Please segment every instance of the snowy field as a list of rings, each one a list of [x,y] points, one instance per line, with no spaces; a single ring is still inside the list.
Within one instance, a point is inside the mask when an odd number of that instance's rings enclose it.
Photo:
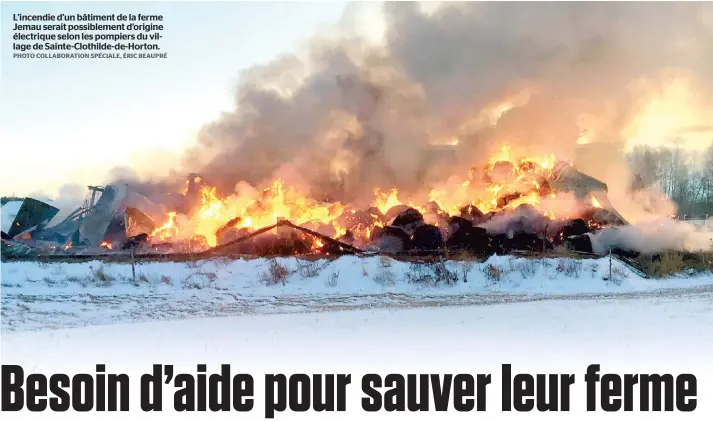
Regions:
[[[543,300],[686,296],[705,293],[713,288],[713,278],[710,274],[661,280],[643,279],[618,261],[613,260],[611,280],[609,278],[609,259],[587,260],[555,259],[530,260],[521,258],[495,256],[484,263],[468,262],[448,262],[442,265],[418,266],[382,257],[361,258],[350,257],[312,262],[294,259],[215,260],[187,263],[148,263],[136,265],[134,278],[130,264],[105,264],[98,262],[45,264],[33,262],[2,263],[2,332],[67,328],[118,323],[275,313],[293,313],[358,309],[460,306]]]
[[[695,374],[698,380],[699,406],[695,412],[685,414],[686,419],[710,419],[713,406],[707,397],[713,389],[713,337],[713,275],[645,280],[614,259],[609,280],[609,259],[575,261],[567,259],[531,260],[496,256],[483,263],[450,262],[425,269],[389,259],[344,257],[336,260],[308,263],[291,258],[225,261],[217,260],[194,263],[150,263],[137,265],[134,282],[130,265],[91,263],[44,264],[20,262],[2,264],[2,364],[19,364],[32,373],[94,373],[95,364],[105,364],[108,373],[126,373],[131,379],[131,417],[138,419],[208,419],[205,414],[172,412],[174,386],[164,386],[164,412],[144,413],[138,409],[139,378],[155,364],[174,364],[177,372],[196,374],[196,364],[208,364],[208,373],[218,373],[220,364],[231,364],[231,374],[250,373],[255,379],[255,409],[248,413],[210,413],[210,419],[264,420],[264,373],[351,373],[353,379],[348,392],[346,413],[287,412],[276,415],[276,420],[352,419],[361,413],[361,376],[368,373],[447,373],[492,374],[484,419],[524,419],[522,413],[500,412],[502,397],[502,364],[512,364],[515,373],[574,373],[570,412],[527,413],[527,419],[599,419],[602,412],[586,412],[584,374],[589,364],[601,364],[602,373]],[[444,413],[368,412],[370,419],[471,419],[478,414],[453,412]],[[96,419],[96,413],[13,413],[9,419]],[[647,419],[677,420],[682,414],[648,412]],[[126,420],[126,413],[102,413],[102,419]],[[608,419],[631,419],[630,412],[607,413]]]
[[[355,414],[361,414],[361,375],[368,373],[492,373],[493,379],[487,394],[487,413],[393,413],[380,412],[368,414],[370,419],[462,419],[600,419],[603,412],[585,412],[583,375],[588,364],[601,364],[602,373],[692,373],[697,376],[699,401],[697,410],[688,414],[649,412],[646,419],[659,420],[686,419],[710,419],[713,379],[710,358],[713,353],[713,293],[703,292],[686,296],[621,299],[564,300],[451,308],[384,309],[318,313],[258,315],[140,323],[40,332],[16,332],[2,336],[3,364],[20,364],[34,372],[93,373],[95,363],[105,363],[108,372],[130,374],[133,392],[142,373],[150,372],[153,363],[175,364],[177,372],[196,373],[196,364],[207,364],[209,373],[219,372],[218,364],[231,364],[231,374],[250,373],[256,378],[256,406],[250,413],[177,414],[166,409],[161,413],[143,413],[138,410],[138,397],[132,394],[132,419],[223,419],[264,420],[261,377],[266,373],[352,373],[353,379],[347,397],[347,413],[277,413],[276,420],[314,420],[353,419]],[[515,373],[575,373],[570,413],[500,413],[501,385],[500,364],[512,364]],[[13,414],[9,419],[96,419],[96,413],[57,413]],[[173,388],[165,385],[164,406],[171,408]],[[632,419],[632,413],[606,413],[606,419]],[[103,413],[101,419],[127,419],[122,413]]]

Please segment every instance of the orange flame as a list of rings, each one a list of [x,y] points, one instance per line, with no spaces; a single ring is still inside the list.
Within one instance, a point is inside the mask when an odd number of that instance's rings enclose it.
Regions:
[[[150,236],[153,237],[157,237],[163,240],[176,236],[178,233],[178,229],[175,223],[177,212],[168,212],[168,220],[161,226],[153,230]]]
[[[203,237],[209,246],[215,246],[217,242],[216,232],[232,219],[236,219],[235,228],[252,228],[256,229],[275,224],[281,219],[286,219],[298,224],[314,221],[329,223],[342,214],[344,207],[339,203],[326,204],[318,202],[300,194],[293,189],[285,188],[282,180],[278,179],[260,193],[263,195],[259,198],[234,197],[224,198],[219,197],[216,188],[211,186],[204,186],[201,190],[201,204],[186,221],[181,221],[181,233],[180,237],[176,221],[176,212],[171,212],[167,222],[152,233],[152,237],[157,235],[164,239],[171,237],[187,238],[196,237]]]
[[[593,207],[601,209],[602,207],[602,206],[599,201],[598,201],[594,195],[591,195],[591,203]]]
[[[358,220],[351,226],[344,226],[341,217],[346,208],[340,202],[326,203],[311,199],[305,194],[285,185],[281,179],[277,179],[261,191],[253,189],[229,196],[221,196],[215,187],[205,184],[200,190],[200,200],[196,209],[185,215],[179,215],[175,212],[168,213],[166,222],[151,233],[151,237],[162,240],[186,240],[199,239],[209,246],[214,246],[218,243],[217,232],[231,222],[233,229],[258,229],[273,225],[283,218],[299,225],[310,223],[329,225],[334,238],[343,237],[349,230],[356,241],[364,242],[370,238],[376,228],[385,225],[380,216],[371,215],[372,220]],[[542,214],[554,219],[555,213],[552,203],[548,203],[555,195],[548,189],[547,180],[551,179],[556,160],[553,155],[518,157],[511,147],[504,145],[485,167],[477,171],[471,170],[467,177],[430,190],[426,195],[415,197],[403,197],[397,189],[385,191],[374,189],[372,205],[385,215],[394,206],[407,205],[416,209],[426,216],[430,211],[414,202],[423,203],[422,199],[426,197],[443,211],[451,215],[458,214],[463,207],[469,205],[474,206],[484,213],[511,209],[524,204],[535,206]],[[320,247],[323,243],[317,240],[312,247]],[[202,181],[198,176],[192,182],[198,183]],[[356,210],[350,207],[348,211],[354,214]]]
[[[394,188],[388,194],[383,192],[378,188],[374,190],[375,200],[374,205],[383,215],[390,209],[395,206],[404,204],[398,199],[398,190]]]

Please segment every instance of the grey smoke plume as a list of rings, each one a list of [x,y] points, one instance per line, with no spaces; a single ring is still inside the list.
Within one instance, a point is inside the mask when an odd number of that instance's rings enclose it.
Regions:
[[[74,211],[82,205],[87,196],[87,187],[77,184],[63,184],[58,190],[57,198],[52,198],[41,192],[33,192],[27,196],[44,202],[59,209],[54,218],[50,221],[49,226],[51,226],[61,222]]]
[[[572,154],[581,130],[581,115],[592,115],[599,122],[589,141],[621,143],[620,131],[641,104],[637,81],[647,78],[655,86],[682,69],[702,93],[710,94],[713,71],[713,3],[579,2],[499,2],[446,4],[430,14],[423,13],[417,3],[384,3],[383,9],[387,27],[385,44],[376,46],[354,36],[337,39],[314,38],[306,58],[287,53],[268,63],[243,71],[236,89],[235,110],[206,125],[199,134],[197,146],[185,154],[185,172],[198,172],[229,194],[241,180],[255,186],[279,176],[308,193],[353,201],[369,196],[375,187],[415,190],[440,180],[423,179],[429,168],[429,144],[440,139],[459,138],[457,165],[449,171],[463,171],[488,159],[503,141],[538,153],[557,153],[562,159]]]
[[[645,254],[652,254],[668,250],[673,250],[693,252],[708,251],[713,250],[713,226],[697,226],[692,223],[673,220],[661,220],[657,221],[648,221],[614,229],[605,229],[591,236],[594,253],[603,254],[614,248],[636,251]]]

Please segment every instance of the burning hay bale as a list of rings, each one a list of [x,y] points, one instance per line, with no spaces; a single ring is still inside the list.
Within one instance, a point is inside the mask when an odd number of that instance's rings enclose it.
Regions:
[[[445,242],[441,231],[437,226],[426,224],[417,227],[414,231],[411,240],[411,248],[418,254],[434,254],[443,252],[445,248]]]
[[[522,233],[541,233],[545,231],[550,224],[551,220],[536,210],[533,206],[526,204],[522,204],[514,209],[496,214],[487,221],[478,225],[493,233],[506,233],[511,231],[517,234]]]
[[[255,232],[245,228],[238,231],[242,234],[236,239],[222,244],[231,246],[225,250],[232,254],[256,255],[269,256],[287,256],[311,253],[315,241],[311,241],[295,233],[291,233],[288,235],[280,235],[274,232],[266,233],[250,238],[246,238]],[[244,241],[234,242],[244,238]]]
[[[583,234],[581,235],[576,235],[570,236],[565,239],[565,245],[568,250],[584,253],[593,253],[593,248],[591,238],[588,234]]]
[[[450,250],[466,251],[475,255],[484,255],[491,254],[490,249],[491,241],[486,229],[474,226],[470,220],[457,216],[450,219],[448,227],[449,236],[446,243],[446,248]]]
[[[504,185],[514,183],[518,177],[518,171],[516,165],[509,161],[497,161],[486,169],[485,179],[489,184]]]
[[[338,237],[339,240],[356,246],[366,247],[371,241],[379,235],[381,229],[385,224],[385,216],[376,208],[372,207],[365,211],[353,209],[350,211],[346,211],[338,218],[334,221],[334,225],[344,230],[344,233]],[[333,237],[338,234],[336,229],[332,228],[333,233],[328,233],[322,230],[316,230],[321,233]],[[329,228],[333,225],[326,224]],[[304,226],[309,228],[306,224]]]
[[[505,148],[502,154],[480,170],[470,171],[467,182],[455,188],[459,192],[450,197],[448,187],[436,194],[420,195],[417,203],[401,200],[395,188],[387,194],[375,189],[371,206],[324,202],[311,197],[325,197],[320,191],[306,197],[277,179],[264,189],[244,188],[235,196],[221,197],[217,189],[197,174],[190,175],[180,196],[183,204],[172,206],[162,222],[152,202],[126,189],[126,185],[110,185],[103,188],[93,188],[91,202],[65,221],[50,229],[39,230],[44,238],[55,242],[57,248],[77,253],[99,249],[103,252],[127,250],[154,252],[188,252],[287,255],[310,253],[331,254],[358,253],[365,249],[386,253],[440,254],[447,250],[460,250],[479,255],[549,251],[556,245],[564,245],[578,251],[592,252],[588,235],[603,228],[627,224],[607,199],[607,186],[564,162],[556,162],[554,158],[511,160]],[[572,213],[560,218],[548,209],[547,200],[558,198],[561,194],[571,201]],[[472,189],[482,187],[482,195]],[[94,193],[102,194],[95,203]]]
[[[121,248],[123,250],[134,250],[148,245],[149,235],[144,233],[128,238],[123,244]]]
[[[288,238],[266,236],[266,237],[255,240],[255,248],[256,254],[269,256],[273,255],[282,256],[289,256],[303,254],[309,254],[312,250],[312,244],[296,235]]]
[[[468,219],[473,222],[485,222],[486,217],[480,209],[473,205],[468,205],[460,208],[460,216]],[[490,214],[491,217],[494,214]]]
[[[401,210],[394,218],[392,223],[381,230],[378,236],[377,245],[380,251],[387,253],[396,253],[411,252],[415,254],[436,254],[440,253],[444,250],[446,245],[443,233],[439,227],[431,224],[426,224],[424,217],[419,211],[411,207],[397,207],[388,211],[386,215],[394,214],[396,210]]]
[[[557,162],[552,171],[552,177],[549,181],[550,186],[557,191],[573,191],[581,199],[585,199],[591,192],[595,191],[608,192],[608,186],[604,183],[575,169],[573,166],[563,161]]]
[[[561,235],[562,239],[578,236],[586,234],[590,231],[589,225],[582,218],[578,218],[568,222],[563,228]]]
[[[593,228],[598,228],[627,225],[625,220],[615,211],[601,208],[594,208],[584,213],[583,218],[589,221],[589,225]]]
[[[391,221],[392,223],[399,219],[398,223],[402,223],[411,220],[410,223],[420,218],[416,215],[421,215],[420,219],[423,219],[422,214],[408,205],[397,205],[388,209],[384,214],[384,221]]]
[[[215,232],[216,240],[217,244],[221,245],[237,239],[244,235],[248,234],[247,229],[240,226],[243,222],[243,217],[236,217],[229,220],[226,224],[221,227]]]
[[[380,252],[394,254],[406,252],[412,250],[411,238],[401,227],[391,226],[384,227],[377,240],[377,246]]]
[[[396,216],[391,224],[392,226],[401,228],[405,232],[411,236],[415,230],[415,229],[425,224],[424,218],[422,214],[417,210],[413,208],[408,207]]]
[[[593,209],[589,216],[589,218],[607,225],[625,225],[627,222],[614,208],[607,198],[608,186],[604,183],[579,171],[572,166],[565,162],[561,161],[557,163],[552,172],[552,177],[548,183],[555,192],[561,193],[572,192],[576,198],[584,202],[591,202]]]
[[[547,237],[541,234],[527,233],[514,234],[511,230],[505,237],[501,244],[503,249],[507,252],[514,252],[512,251],[525,252],[541,253],[555,250],[554,247]]]

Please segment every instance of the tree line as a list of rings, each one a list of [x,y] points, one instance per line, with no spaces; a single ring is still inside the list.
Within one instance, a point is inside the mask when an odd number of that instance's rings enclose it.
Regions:
[[[628,160],[635,174],[640,176],[639,182],[646,186],[655,185],[678,205],[678,217],[688,219],[704,219],[708,216],[713,214],[713,144],[705,150],[691,150],[678,147],[667,147],[653,148],[644,146],[633,149],[628,155]]]

